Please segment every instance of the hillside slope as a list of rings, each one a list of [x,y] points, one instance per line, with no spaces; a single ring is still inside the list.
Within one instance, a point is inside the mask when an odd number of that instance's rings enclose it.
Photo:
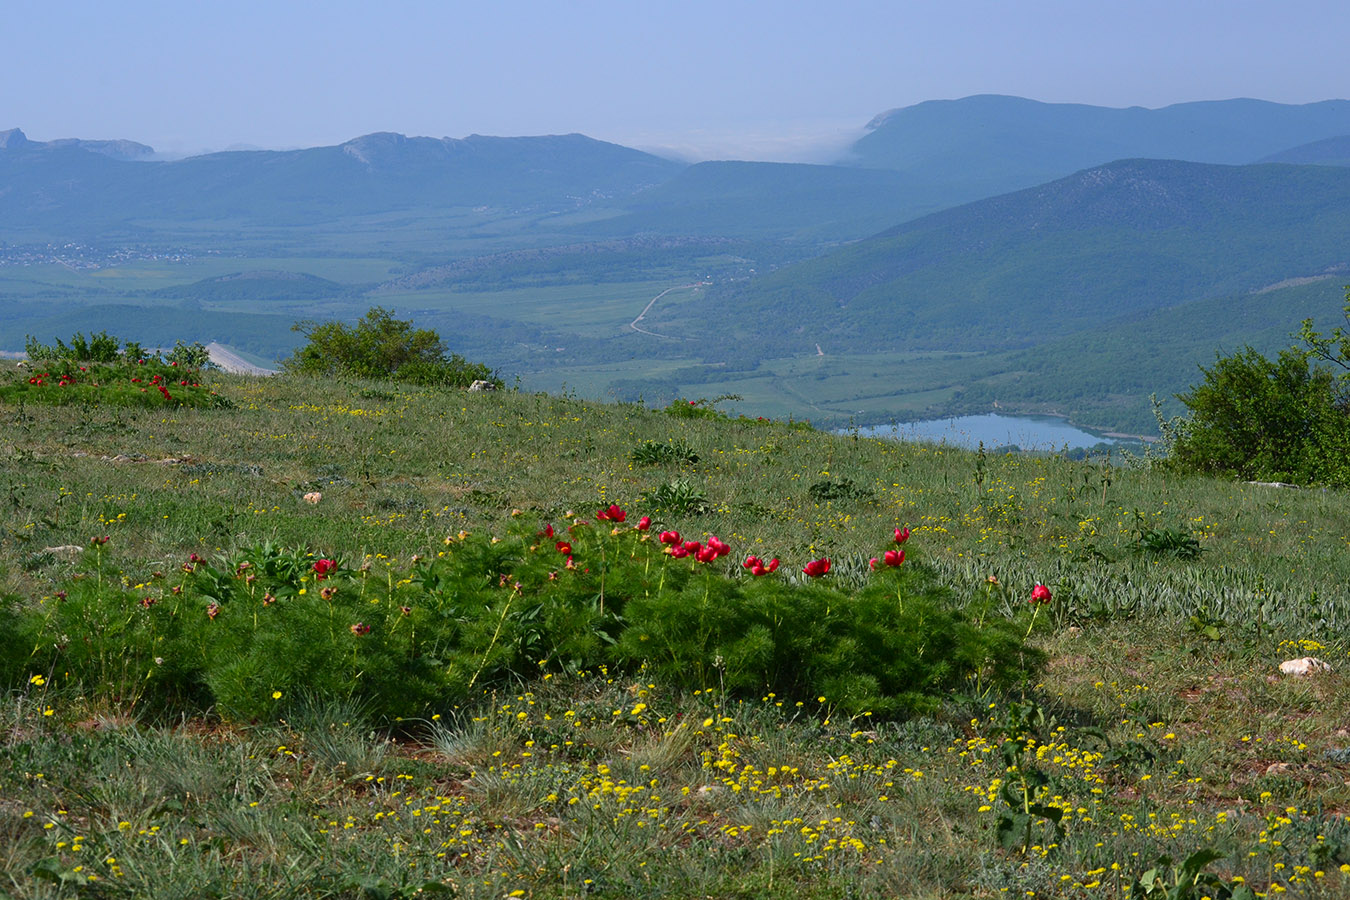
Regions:
[[[1350,261],[1350,171],[1332,167],[1224,166],[1133,159],[1091,169],[1050,184],[931,215],[746,284],[721,288],[713,307],[722,311],[709,331],[746,333],[753,323],[772,313],[795,324],[764,338],[799,353],[821,342],[835,348],[994,350],[1014,348],[1090,329],[1120,317],[1263,287],[1288,278],[1341,271]]]

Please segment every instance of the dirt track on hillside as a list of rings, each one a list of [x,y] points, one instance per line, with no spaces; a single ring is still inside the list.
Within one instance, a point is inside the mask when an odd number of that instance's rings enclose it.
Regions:
[[[233,374],[266,375],[277,374],[277,370],[265,368],[251,364],[223,345],[215,342],[206,345],[211,362],[223,371]]]

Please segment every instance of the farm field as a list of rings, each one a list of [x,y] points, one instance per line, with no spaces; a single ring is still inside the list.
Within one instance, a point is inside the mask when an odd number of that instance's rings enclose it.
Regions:
[[[1290,490],[1175,476],[1154,467],[897,444],[715,414],[704,404],[668,412],[521,392],[474,394],[377,382],[208,376],[228,409],[0,401],[6,502],[0,514],[5,696],[0,712],[0,890],[16,896],[484,897],[709,896],[1120,897],[1190,885],[1175,896],[1344,896],[1350,884],[1350,714],[1345,689],[1350,613],[1350,508],[1342,491]],[[728,622],[771,599],[785,620],[814,609],[835,630],[792,652],[850,654],[928,679],[905,693],[871,692],[820,662],[755,683],[755,653]],[[853,609],[868,610],[882,648],[927,631],[916,615],[932,616],[985,649],[973,664],[963,644],[928,669],[925,644],[886,658],[844,639]],[[461,611],[437,670],[416,670],[393,651],[409,627],[437,634],[436,602]],[[661,555],[665,531],[730,551],[703,563]],[[697,652],[658,623],[694,613],[710,632]],[[1279,662],[1309,655],[1332,667],[1310,679],[1280,675]],[[579,642],[564,621],[596,622],[617,644]],[[218,641],[240,652],[235,668],[193,641]],[[750,555],[782,565],[760,578],[740,563]],[[267,615],[284,613],[303,631],[270,633]],[[204,653],[199,682],[179,652]],[[516,619],[537,598],[543,619]],[[819,579],[802,570],[830,559]]]

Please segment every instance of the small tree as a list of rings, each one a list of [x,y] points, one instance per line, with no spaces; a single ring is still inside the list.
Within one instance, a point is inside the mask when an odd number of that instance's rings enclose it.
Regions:
[[[1274,362],[1248,346],[1236,355],[1218,358],[1213,368],[1202,369],[1206,380],[1178,397],[1191,413],[1187,426],[1172,448],[1173,465],[1185,471],[1234,475],[1240,478],[1300,482],[1318,480],[1314,450],[1328,420],[1341,414],[1333,402],[1333,380],[1328,372],[1311,368],[1301,350],[1287,349]]]
[[[486,365],[469,363],[457,354],[449,354],[437,332],[427,329],[414,329],[411,321],[396,320],[389,310],[373,306],[353,328],[338,322],[299,322],[292,328],[308,337],[308,342],[282,364],[287,372],[306,375],[387,378],[410,383],[466,387],[476,380],[489,381],[500,388],[501,379]]]

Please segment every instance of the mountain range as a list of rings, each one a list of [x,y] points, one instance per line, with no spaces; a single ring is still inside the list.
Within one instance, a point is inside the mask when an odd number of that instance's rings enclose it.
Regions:
[[[184,339],[220,340],[220,330],[261,357],[286,352],[296,338],[280,326],[298,317],[355,316],[369,303],[390,303],[455,329],[458,345],[541,384],[568,372],[591,390],[635,398],[717,389],[746,391],[775,411],[826,417],[906,417],[991,404],[1066,413],[1099,424],[1141,428],[1141,385],[1118,367],[1130,356],[1109,349],[1139,329],[1163,336],[1169,361],[1150,387],[1165,394],[1185,388],[1184,374],[1248,332],[1257,343],[1275,340],[1270,310],[1294,327],[1306,314],[1325,319],[1340,306],[1335,282],[1350,265],[1350,101],[1294,106],[1245,99],[1118,110],[988,95],[920,104],[880,114],[844,156],[829,166],[717,160],[690,165],[580,135],[444,138],[369,134],[336,146],[286,151],[234,151],[163,162],[132,141],[29,141],[18,128],[0,134],[0,345],[20,345],[27,330],[134,319],[126,311],[142,307],[146,323],[203,330]],[[155,278],[115,280],[70,276],[7,268],[57,258],[51,247],[82,240],[94,250],[173,247],[173,258],[221,257],[213,264],[164,263]],[[584,286],[630,284],[633,305],[588,306]],[[698,301],[641,306],[664,285],[698,283]],[[890,360],[906,359],[906,384],[877,384]],[[662,379],[637,361],[667,360]],[[646,332],[627,323],[642,311]],[[1247,311],[1225,322],[1220,309]]]

